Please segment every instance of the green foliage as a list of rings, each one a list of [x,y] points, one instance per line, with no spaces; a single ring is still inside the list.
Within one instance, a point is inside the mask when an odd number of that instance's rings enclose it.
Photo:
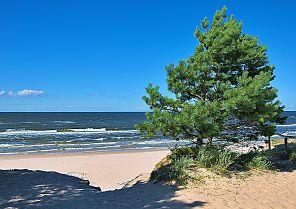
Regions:
[[[289,159],[292,161],[296,162],[296,150],[294,150],[292,151],[291,152],[289,156]]]
[[[247,162],[247,167],[250,169],[265,170],[269,170],[273,168],[272,164],[269,159],[268,159],[266,155],[262,154],[255,153],[251,153],[253,156],[249,162]]]
[[[188,169],[194,170],[196,168],[206,168],[215,173],[220,174],[225,174],[234,173],[237,171],[260,170],[264,171],[273,169],[272,164],[268,157],[265,153],[253,152],[246,154],[241,154],[230,151],[222,148],[218,146],[199,146],[189,147],[185,146],[172,149],[170,155],[159,163],[155,168],[151,175],[151,180],[157,182],[163,181],[168,182],[176,181],[177,184],[182,185],[186,184],[191,177],[189,174]]]
[[[219,173],[227,173],[229,168],[235,161],[238,155],[238,154],[222,148],[211,146],[213,147],[208,147],[200,149],[197,153],[196,160],[198,164],[198,165],[202,166],[206,168],[211,168],[214,172]]]
[[[201,28],[197,27],[194,34],[198,41],[194,54],[187,59],[181,61],[176,66],[172,64],[166,66],[168,90],[175,95],[172,99],[159,93],[159,87],[149,84],[146,89],[148,96],[143,97],[144,101],[148,104],[152,111],[146,114],[148,120],[136,126],[140,131],[145,133],[149,136],[160,133],[178,140],[189,140],[197,144],[202,144],[203,139],[208,138],[210,142],[214,137],[227,139],[239,136],[243,138],[253,137],[259,134],[268,136],[273,134],[275,130],[273,123],[282,123],[286,119],[280,116],[284,108],[277,99],[277,90],[269,84],[274,78],[273,72],[275,67],[269,63],[266,51],[267,47],[259,43],[257,37],[243,34],[242,30],[243,24],[231,16],[226,15],[226,6],[216,12],[212,21],[207,18],[201,21]]]
[[[200,146],[196,147],[189,147],[177,148],[172,150],[172,154],[168,157],[171,159],[176,159],[180,158],[184,156],[192,158],[197,166],[207,168],[211,168],[213,172],[220,173],[227,173],[228,170],[230,166],[234,163],[238,156],[238,154],[222,148],[217,146]]]
[[[164,164],[159,165],[157,169],[152,172],[150,180],[158,182],[164,181],[166,182],[170,182],[174,181],[179,185],[185,185],[190,177],[187,170],[188,170],[189,166],[193,163],[193,159],[186,157],[181,157],[179,158],[175,158],[170,161],[170,163]]]

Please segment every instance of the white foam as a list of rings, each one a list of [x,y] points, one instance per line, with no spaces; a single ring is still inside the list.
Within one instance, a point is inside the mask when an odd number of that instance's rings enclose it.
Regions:
[[[138,131],[136,130],[113,130],[107,131],[106,128],[101,128],[97,129],[93,128],[88,128],[84,129],[69,129],[69,131],[64,131],[66,132],[54,130],[24,130],[8,129],[4,132],[0,132],[0,135],[49,135],[56,134],[60,135],[87,134],[103,133],[110,134],[131,134],[138,133]]]
[[[27,121],[23,121],[25,122],[20,122],[18,123],[28,124],[32,124],[41,123],[39,122],[35,122]]]
[[[17,147],[15,146],[19,147],[19,145],[9,144],[0,144],[0,148],[6,148],[13,147]]]
[[[296,131],[289,131],[284,133],[281,135],[288,136],[296,136]]]
[[[20,153],[17,152],[8,152],[4,153],[0,153],[0,155],[15,155]]]
[[[162,140],[158,141],[154,140],[149,140],[151,141],[140,141],[134,142],[131,144],[143,145],[150,144],[148,145],[158,144],[162,144],[171,143],[174,141],[166,140]]]
[[[11,135],[30,134],[28,135],[33,134],[53,134],[58,132],[55,130],[45,130],[41,131],[25,130],[19,130],[9,129],[4,132],[0,132],[0,135]]]
[[[105,132],[111,134],[122,133],[138,133],[138,131],[136,130],[109,130]]]
[[[93,140],[98,141],[102,141],[107,138],[98,138]]]
[[[283,125],[275,125],[278,127],[296,127],[296,124],[285,124]]]
[[[115,145],[113,146],[109,146],[97,147],[94,148],[104,149],[111,148],[121,147],[121,145]]]
[[[68,129],[74,132],[106,132],[106,128],[95,129],[93,128],[88,128],[84,129]]]
[[[52,123],[58,123],[71,124],[76,123],[72,121],[52,121]]]

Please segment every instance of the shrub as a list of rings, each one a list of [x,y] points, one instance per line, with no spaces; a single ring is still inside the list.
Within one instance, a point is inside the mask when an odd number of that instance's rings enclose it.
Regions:
[[[289,159],[292,161],[296,162],[296,150],[293,150],[290,154]]]
[[[187,170],[188,170],[189,166],[193,163],[193,159],[186,157],[179,157],[181,158],[176,158],[172,160],[166,161],[168,160],[163,160],[161,164],[158,164],[157,168],[153,171],[151,175],[150,180],[157,182],[165,181],[166,182],[170,182],[174,181],[179,185],[185,185],[190,177]]]
[[[195,159],[198,165],[206,168],[210,168],[214,171],[220,173],[226,173],[230,165],[232,165],[235,161],[238,155],[238,154],[225,149],[221,148],[217,146],[212,146],[210,147],[201,147],[196,154],[196,159]]]
[[[263,170],[268,170],[273,168],[272,164],[265,153],[255,152],[251,152],[247,154],[242,154],[236,153],[218,146],[208,146],[190,147],[184,146],[186,147],[175,147],[169,156],[156,165],[155,170],[152,172],[150,180],[157,182],[163,181],[168,182],[176,181],[176,183],[180,185],[184,185],[190,179],[190,175],[188,174],[188,170],[190,166],[201,167],[209,169],[214,172],[220,174],[226,174],[240,170],[248,170],[252,169]],[[293,156],[294,156],[296,161],[296,151]]]
[[[259,153],[251,153],[253,156],[249,162],[247,163],[247,167],[250,169],[267,170],[273,169],[272,168],[272,164],[269,159],[268,159],[266,155]]]
[[[181,156],[185,156],[189,158],[192,158],[198,166],[206,168],[210,168],[214,171],[220,173],[226,173],[230,165],[234,163],[238,156],[238,154],[228,150],[222,148],[217,146],[201,146],[199,147],[186,147],[176,148],[172,150],[172,154],[168,157],[171,159],[177,159],[181,157]]]

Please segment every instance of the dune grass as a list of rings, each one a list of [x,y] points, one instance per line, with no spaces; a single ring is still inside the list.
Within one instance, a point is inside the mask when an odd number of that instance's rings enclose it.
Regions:
[[[253,169],[262,171],[274,169],[273,168],[272,164],[268,158],[267,154],[258,152],[251,152],[247,154],[240,154],[223,148],[218,146],[207,146],[191,147],[187,146],[183,147],[174,148],[169,156],[161,161],[155,168],[151,175],[151,180],[155,182],[159,182],[163,181],[168,182],[175,182],[179,185],[185,185],[189,180],[193,178],[190,171],[194,170],[196,168],[205,168],[214,173],[221,175],[227,175],[231,173],[253,170]]]

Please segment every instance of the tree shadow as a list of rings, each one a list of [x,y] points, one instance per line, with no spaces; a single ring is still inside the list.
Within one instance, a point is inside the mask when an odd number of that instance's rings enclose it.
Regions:
[[[288,152],[286,151],[285,146],[286,145],[282,144],[275,145],[273,149],[268,153],[273,164],[276,168],[278,171],[285,172],[292,172],[296,170],[296,162],[289,160],[289,156],[292,151],[295,152],[296,152],[296,144],[294,143],[289,143],[288,146]]]
[[[266,157],[271,164],[272,168],[279,172],[292,172],[296,170],[296,162],[291,160],[290,159],[290,155],[292,152],[296,152],[296,145],[295,143],[291,143],[289,144],[288,145],[288,152],[287,152],[284,144],[279,144],[274,146],[274,148],[270,150],[272,151],[265,150],[261,150],[259,153],[257,150],[243,154],[240,154],[235,160],[228,168],[229,171],[234,172],[245,172],[250,170],[247,165],[255,159],[261,156],[262,157]]]
[[[89,208],[112,209],[135,209],[169,208],[182,209],[203,206],[206,202],[197,201],[190,203],[183,202],[175,199],[175,190],[171,187],[163,185],[157,185],[147,182],[139,182],[132,186],[118,190],[102,192],[97,189],[86,184],[85,181],[79,178],[55,172],[37,171],[25,170],[0,170],[0,208],[72,208]]]

